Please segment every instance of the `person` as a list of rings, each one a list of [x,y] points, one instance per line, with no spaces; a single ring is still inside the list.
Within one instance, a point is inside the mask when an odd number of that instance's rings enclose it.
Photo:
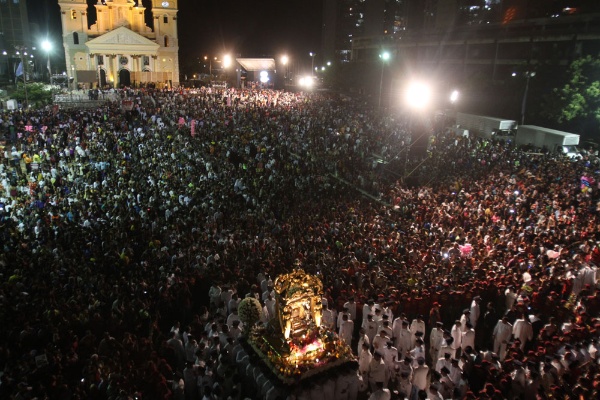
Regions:
[[[349,346],[351,345],[353,332],[354,330],[354,325],[353,321],[349,319],[349,314],[343,314],[341,324],[339,328],[339,337]]]
[[[379,351],[375,351],[372,359],[369,365],[367,373],[368,380],[370,389],[373,393],[377,389],[378,383],[382,384],[386,389],[389,379],[389,370],[385,364],[382,355]]]
[[[531,324],[528,318],[525,313],[522,313],[521,318],[517,319],[514,324],[512,333],[515,339],[518,339],[520,342],[520,349],[524,350],[527,343],[533,339],[533,329]]]
[[[350,319],[354,321],[356,320],[357,312],[357,306],[355,300],[353,296],[351,296],[345,304],[344,302],[343,308],[347,310],[350,314]]]
[[[368,314],[366,320],[363,320],[363,324],[362,328],[364,328],[365,332],[365,333],[369,339],[369,342],[372,343],[378,333],[377,324],[373,319],[373,314]]]
[[[435,325],[430,334],[430,344],[429,349],[432,362],[437,362],[439,356],[439,352],[444,340],[444,335],[443,322],[439,321],[435,323]]]
[[[386,345],[386,344],[392,339],[387,336],[387,332],[385,330],[381,330],[378,335],[374,337],[373,341],[373,345],[374,351],[383,350]]]
[[[335,330],[336,323],[337,319],[337,315],[335,311],[331,309],[328,303],[325,304],[325,309],[323,310],[322,321],[323,325],[329,329],[330,330]]]
[[[410,355],[413,360],[414,364],[415,368],[417,364],[419,359],[422,358],[424,359],[426,355],[423,339],[417,338],[415,345],[415,347],[410,351]]]
[[[443,357],[439,358],[436,363],[435,368],[436,371],[441,373],[442,368],[447,367],[448,371],[451,366],[451,354],[446,352]]]
[[[426,329],[424,320],[422,315],[418,315],[411,323],[409,329],[412,335],[412,345],[414,346],[416,342],[417,337],[417,333],[420,332],[422,335],[422,339],[424,339],[425,329]]]
[[[419,390],[427,390],[428,384],[427,380],[429,372],[429,368],[425,362],[425,358],[421,356],[417,359],[417,363],[413,371],[413,375],[412,384]]]
[[[462,348],[462,324],[460,320],[456,320],[455,323],[451,329],[451,336],[453,340],[452,341],[451,346],[454,351],[455,357],[459,357],[460,355],[460,351]]]
[[[376,385],[376,390],[369,396],[369,400],[390,400],[391,398],[391,394],[390,390],[384,387],[383,382],[377,382]]]
[[[474,296],[469,309],[470,313],[470,317],[469,321],[474,329],[476,328],[478,320],[479,320],[481,310],[480,307],[481,297],[479,296]]]
[[[388,341],[385,346],[382,350],[383,355],[383,359],[385,363],[389,370],[389,377],[393,377],[397,359],[398,357],[398,352],[397,348],[393,346],[393,341],[389,340]]]
[[[371,343],[368,337],[365,332],[365,328],[360,328],[358,338],[357,349],[356,354],[360,354],[361,353],[362,345],[366,343],[370,348]]]
[[[513,333],[513,326],[508,321],[508,317],[505,316],[497,322],[492,335],[493,343],[493,352],[499,355],[500,361],[504,361],[506,354],[508,344]]]
[[[462,333],[461,345],[461,349],[463,353],[467,347],[470,347],[471,349],[475,349],[475,338],[476,334],[472,324],[468,321],[466,324],[466,331]]]
[[[407,320],[401,320],[398,317],[394,322],[395,329],[393,327],[395,345],[400,355],[404,356],[412,349],[411,345],[412,341],[412,334],[408,326],[409,325]]]
[[[369,366],[373,357],[371,352],[368,343],[363,343],[361,349],[359,353],[358,366],[359,373],[366,378],[367,376]]]
[[[467,323],[470,323],[471,319],[471,313],[470,309],[465,309],[460,319],[460,328],[463,333],[467,330]]]

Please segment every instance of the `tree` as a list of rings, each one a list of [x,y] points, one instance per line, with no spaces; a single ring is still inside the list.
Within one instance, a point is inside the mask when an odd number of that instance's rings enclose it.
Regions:
[[[36,107],[41,106],[52,103],[52,89],[48,86],[42,83],[27,83],[27,92],[25,92],[25,84],[19,83],[17,89],[12,93],[12,97],[21,102],[27,100],[30,106]]]
[[[597,127],[600,122],[600,60],[588,55],[572,62],[568,70],[567,76],[569,77],[567,82],[564,86],[555,88],[550,96],[546,101],[545,112],[545,116],[552,121],[561,124],[580,125],[578,126],[586,125],[591,123]]]

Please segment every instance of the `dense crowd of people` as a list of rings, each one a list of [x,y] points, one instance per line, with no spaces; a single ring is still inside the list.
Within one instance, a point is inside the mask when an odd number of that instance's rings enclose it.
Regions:
[[[0,113],[0,133],[7,137],[0,165],[0,323],[0,399],[289,399],[356,398],[475,399],[597,398],[599,394],[597,338],[600,326],[596,271],[599,260],[597,172],[591,159],[571,160],[549,154],[523,152],[506,143],[456,136],[446,130],[428,127],[431,137],[425,158],[415,157],[407,118],[377,113],[359,101],[330,94],[203,88],[195,90],[123,90],[119,94],[135,103],[132,111],[121,110],[121,103],[107,103],[90,110],[53,108]],[[263,322],[275,317],[273,280],[297,266],[321,277],[325,288],[323,322],[343,337],[356,353],[359,369],[320,378],[290,390],[251,365],[238,342],[244,328],[237,314],[237,303],[246,296],[256,296],[264,306]],[[410,172],[423,178],[421,185],[409,186],[399,177]],[[386,166],[373,160],[390,160]]]

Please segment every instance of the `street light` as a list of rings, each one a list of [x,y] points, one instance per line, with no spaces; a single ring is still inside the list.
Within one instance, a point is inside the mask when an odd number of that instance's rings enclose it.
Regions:
[[[204,56],[204,60],[207,61],[208,59],[209,63],[209,79],[212,80],[212,64],[213,58],[209,58],[208,56]],[[214,57],[215,62],[217,59],[217,57]]]
[[[380,109],[381,105],[382,92],[383,80],[384,70],[385,64],[390,58],[390,53],[386,51],[385,51],[379,55],[380,59],[382,60],[382,64],[380,81],[379,94],[378,106]]]
[[[52,44],[48,40],[44,40],[41,45],[43,50],[46,52],[47,56],[47,67],[49,75],[49,83],[52,84],[52,77],[51,68],[50,57],[50,53],[52,49]]]
[[[526,80],[526,84],[523,98],[522,102],[521,117],[521,125],[524,125],[525,123],[526,106],[529,87],[530,78],[535,76],[537,72],[533,71],[526,71],[525,74]]]
[[[457,101],[459,97],[459,93],[458,90],[453,90],[450,95],[450,100],[451,104],[455,104]]]
[[[289,58],[287,55],[283,55],[281,58],[281,63],[283,64],[284,68],[284,85],[285,85],[288,78],[288,66]]]
[[[222,62],[223,68],[229,68],[232,64],[232,58],[229,54],[223,56],[223,64]]]
[[[422,110],[429,104],[431,97],[431,90],[430,86],[423,82],[416,81],[409,84],[406,90],[405,94],[405,98],[406,104],[410,107],[415,110]]]

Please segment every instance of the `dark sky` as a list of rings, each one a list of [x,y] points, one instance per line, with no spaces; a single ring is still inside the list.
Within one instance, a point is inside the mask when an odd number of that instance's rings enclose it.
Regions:
[[[309,59],[308,52],[313,51],[319,52],[320,48],[322,4],[323,0],[259,0],[255,1],[231,0],[179,0],[178,22],[180,51],[180,63],[184,66],[189,59],[209,54],[219,55],[228,52],[246,57],[265,56],[276,57],[285,52],[292,57]],[[60,13],[57,0],[27,0],[30,13],[30,20],[39,24],[41,32],[45,32],[47,26],[52,38],[57,42],[61,40]],[[97,0],[88,0],[88,4],[95,4]],[[144,4],[151,4],[151,0],[144,0]]]

